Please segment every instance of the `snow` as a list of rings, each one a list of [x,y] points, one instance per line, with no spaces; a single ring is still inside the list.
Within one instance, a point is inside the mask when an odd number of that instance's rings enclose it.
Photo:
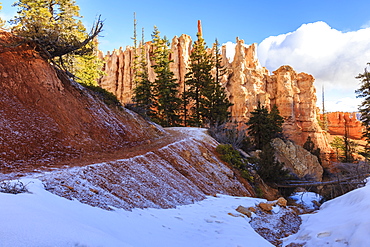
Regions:
[[[211,197],[197,203],[170,209],[134,209],[130,211],[119,209],[108,211],[81,203],[76,200],[68,200],[46,191],[41,181],[37,179],[23,178],[22,180],[31,193],[13,194],[0,193],[0,246],[4,247],[13,246],[26,247],[39,246],[107,246],[111,247],[118,246],[152,247],[159,246],[193,246],[223,246],[273,246],[256,233],[249,224],[249,219],[240,215],[234,210],[240,205],[247,207],[255,205],[264,200],[255,198],[223,196]]]
[[[316,208],[316,206],[313,201],[320,202],[320,201],[322,198],[320,195],[312,192],[297,192],[290,196],[293,200],[295,200],[297,204],[301,204],[302,205],[306,208],[308,209],[315,210]]]
[[[284,246],[290,243],[304,243],[306,247],[311,247],[332,246],[339,247],[346,246],[365,247],[370,246],[370,213],[370,183],[368,182],[366,186],[350,192],[344,195],[327,202],[322,205],[319,211],[315,214],[302,215],[302,224],[299,231],[295,234],[288,237],[285,241]]]
[[[235,209],[240,205],[248,208],[266,200],[254,198],[219,195],[192,204],[169,209],[134,209],[130,211],[114,208],[110,211],[84,204],[76,200],[69,200],[48,192],[40,180],[33,178],[22,178],[21,182],[26,184],[30,193],[12,194],[0,193],[0,246],[4,247],[13,246],[26,247],[39,246],[66,246],[107,246],[111,247],[118,246],[150,247],[161,246],[195,247],[200,246],[241,246],[273,246],[255,232],[250,225],[250,219],[239,214]],[[307,247],[334,246],[338,247],[345,246],[370,246],[370,183],[364,187],[353,191],[323,204],[319,211],[313,214],[302,215],[302,223],[299,232],[284,239],[284,247],[291,243],[302,244]],[[300,198],[305,202],[315,198],[314,194],[306,193]],[[281,212],[275,207],[276,213]]]

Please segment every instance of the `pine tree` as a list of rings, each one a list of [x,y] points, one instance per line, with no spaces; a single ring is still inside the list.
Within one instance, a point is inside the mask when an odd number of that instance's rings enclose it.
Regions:
[[[75,81],[81,84],[92,86],[98,86],[98,79],[102,77],[105,73],[101,70],[104,64],[104,62],[100,59],[93,53],[89,54],[83,55],[75,55],[72,59],[73,61],[72,68],[68,70],[75,75]]]
[[[284,163],[278,162],[275,157],[275,153],[274,149],[271,145],[270,143],[266,143],[262,148],[262,150],[257,159],[255,163],[256,167],[256,170],[260,177],[266,182],[270,183],[279,182],[288,178],[288,174],[289,174],[288,170],[284,169]]]
[[[267,109],[258,102],[257,107],[251,114],[252,115],[249,120],[246,124],[248,127],[248,131],[249,135],[253,137],[254,143],[257,149],[262,149],[266,144],[270,143],[272,139],[277,137],[282,134],[282,130],[283,118],[279,114],[279,112],[276,106],[274,106],[270,114]]]
[[[74,52],[81,55],[92,51],[85,46],[89,43],[102,31],[103,23],[99,18],[88,35],[79,15],[79,9],[74,0],[20,0],[12,5],[18,7],[17,16],[10,21],[14,26],[11,29],[13,33],[26,39],[37,43],[49,58],[59,57]]]
[[[363,98],[363,100],[360,106],[359,105],[359,110],[361,115],[360,119],[362,122],[364,127],[363,136],[366,140],[367,144],[363,153],[364,156],[367,157],[370,155],[370,74],[367,69],[366,67],[365,70],[363,74],[359,74],[356,78],[361,80],[361,84],[359,89],[356,92],[358,98]],[[370,65],[370,63],[367,64]]]
[[[165,37],[163,38],[160,37],[160,33],[156,27],[154,27],[154,31],[152,35],[152,41],[154,50],[153,53],[153,59],[155,63],[152,67],[153,67],[156,74],[156,78],[154,82],[154,94],[156,98],[155,107],[157,111],[156,116],[153,120],[164,126],[178,126],[180,123],[180,117],[178,113],[181,104],[181,100],[178,96],[179,94],[177,81],[174,77],[174,73],[170,69],[170,63],[172,62],[169,58],[169,42]]]
[[[206,97],[206,106],[207,112],[205,116],[209,122],[210,126],[214,126],[219,125],[228,121],[230,117],[231,113],[228,111],[229,107],[233,105],[229,100],[227,96],[224,88],[221,84],[221,78],[226,72],[221,63],[221,57],[218,40],[216,39],[214,46],[214,56],[215,74],[213,82],[209,86],[209,92],[210,90],[209,96],[205,95]]]
[[[186,94],[187,99],[189,100],[189,104],[191,104],[191,110],[189,118],[189,123],[193,126],[200,127],[205,125],[205,118],[209,109],[209,98],[211,98],[212,91],[210,87],[213,82],[211,71],[213,66],[211,54],[208,54],[206,50],[205,42],[202,36],[201,30],[198,30],[197,37],[198,38],[194,43],[192,52],[190,56],[190,60],[189,71],[186,75],[185,83],[188,88]]]
[[[155,115],[152,108],[153,108],[155,100],[153,90],[154,85],[149,79],[147,64],[146,53],[144,39],[144,29],[142,29],[142,40],[140,46],[141,51],[137,77],[137,85],[134,89],[134,93],[133,100],[137,107],[140,114],[147,118],[151,118]]]
[[[303,145],[303,148],[310,152],[312,154],[316,156],[320,164],[322,164],[321,161],[321,156],[320,158],[321,152],[320,148],[316,148],[315,150],[315,145],[311,138],[311,136],[308,136],[306,141]]]
[[[339,151],[344,149],[343,140],[343,139],[337,136],[335,136],[332,142],[328,143],[335,149],[336,152],[337,160],[339,160],[340,155]]]
[[[349,135],[347,121],[345,120],[344,124],[344,128],[345,132],[343,138],[343,152],[344,156],[343,157],[342,162],[347,163],[351,163],[355,160],[354,159],[352,155],[356,150],[356,144],[352,141],[350,140]]]
[[[137,86],[140,79],[139,78],[140,69],[139,68],[140,64],[139,59],[138,49],[137,40],[137,23],[136,14],[134,11],[134,33],[132,39],[134,44],[133,49],[133,54],[132,69],[132,73],[133,79],[132,80],[134,83],[133,88],[135,88]]]
[[[283,130],[282,126],[284,122],[284,120],[282,116],[280,116],[280,113],[276,105],[274,104],[269,114],[270,124],[269,128],[269,132],[271,133],[272,138],[281,137],[280,135],[281,135]]]

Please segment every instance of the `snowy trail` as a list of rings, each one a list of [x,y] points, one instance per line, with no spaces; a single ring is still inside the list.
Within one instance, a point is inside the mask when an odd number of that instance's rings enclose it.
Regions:
[[[23,179],[24,183],[29,183],[28,187],[31,193],[19,194],[15,195],[0,193],[0,246],[5,247],[16,246],[20,247],[65,246],[93,246],[122,247],[130,246],[141,247],[170,247],[175,246],[180,247],[184,246],[199,247],[207,246],[220,247],[272,246],[249,226],[249,219],[241,216],[235,210],[239,205],[252,206],[263,200],[254,198],[225,196],[209,197],[201,202],[172,209],[135,209],[130,212],[120,209],[109,211],[59,197],[45,190],[43,184],[37,179]],[[228,214],[239,215],[236,217]]]
[[[370,213],[370,183],[368,182],[366,186],[355,190],[327,202],[323,204],[318,212],[313,214],[302,215],[302,224],[299,231],[295,234],[290,236],[284,241],[284,247],[291,243],[295,243],[302,244],[306,247],[322,247],[326,246],[341,247],[349,246],[350,247],[366,247],[370,246]]]

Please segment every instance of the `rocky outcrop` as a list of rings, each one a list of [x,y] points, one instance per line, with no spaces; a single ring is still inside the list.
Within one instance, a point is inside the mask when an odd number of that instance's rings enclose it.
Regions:
[[[257,44],[245,45],[243,40],[237,39],[234,56],[230,60],[226,55],[226,47],[222,47],[222,63],[227,72],[224,76],[222,82],[233,105],[230,109],[234,120],[241,121],[247,121],[259,101],[270,109],[275,103],[285,120],[284,127],[284,133],[297,144],[303,145],[309,135],[317,147],[321,148],[322,153],[330,154],[332,151],[324,134],[317,121],[316,110],[316,90],[313,84],[314,80],[313,76],[303,73],[298,73],[289,66],[282,66],[271,74],[268,70],[260,65],[256,55]],[[127,47],[125,51],[117,50],[105,57],[106,63],[104,70],[107,74],[100,81],[101,86],[116,94],[123,103],[131,103],[132,91],[131,72],[133,51],[131,47]],[[171,48],[171,58],[173,62],[170,67],[178,80],[179,88],[183,88],[185,77],[190,56],[192,41],[188,35],[173,38]],[[148,61],[150,79],[154,79],[154,73]],[[145,48],[148,53],[147,58],[149,58],[150,48],[150,43],[147,43]],[[328,155],[323,155],[322,159],[324,164],[328,163]]]
[[[353,139],[358,140],[362,139],[362,133],[364,128],[361,121],[359,121],[359,113],[353,112],[330,112],[325,114],[325,119],[326,117],[327,123],[328,131],[330,135],[339,135],[344,136],[346,131],[345,129],[347,128],[347,134],[349,138]],[[320,117],[323,122],[324,118],[322,114],[321,113]]]
[[[292,141],[284,141],[277,138],[273,140],[272,145],[275,149],[276,155],[277,160],[284,163],[284,167],[287,169],[299,178],[302,179],[317,181],[322,181],[323,169],[318,161],[317,157],[313,155],[302,147],[293,143]]]

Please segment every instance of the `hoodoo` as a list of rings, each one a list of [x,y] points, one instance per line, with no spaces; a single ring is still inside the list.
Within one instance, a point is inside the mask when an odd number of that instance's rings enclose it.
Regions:
[[[222,65],[227,69],[222,81],[233,107],[231,107],[232,119],[244,122],[248,120],[252,111],[257,107],[258,100],[269,108],[276,104],[285,121],[283,128],[285,134],[297,144],[303,145],[309,135],[323,154],[322,160],[325,165],[331,152],[327,139],[317,121],[316,108],[316,90],[313,84],[314,80],[313,76],[303,73],[297,73],[291,66],[282,66],[271,74],[268,70],[260,65],[257,56],[257,44],[245,45],[243,40],[237,39],[234,55],[231,59],[226,56],[226,46],[222,46]],[[98,82],[102,87],[115,94],[123,104],[131,102],[133,92],[132,77],[133,47],[127,47],[124,51],[120,49],[107,54],[104,58],[106,62],[104,69],[106,75]],[[171,47],[171,69],[178,81],[179,87],[183,87],[191,50],[192,42],[190,36],[184,34],[179,37],[173,37]],[[149,79],[154,80],[154,73],[151,67],[151,61],[148,60]],[[145,46],[148,58],[151,50],[149,41]],[[202,27],[198,27],[200,32]]]

